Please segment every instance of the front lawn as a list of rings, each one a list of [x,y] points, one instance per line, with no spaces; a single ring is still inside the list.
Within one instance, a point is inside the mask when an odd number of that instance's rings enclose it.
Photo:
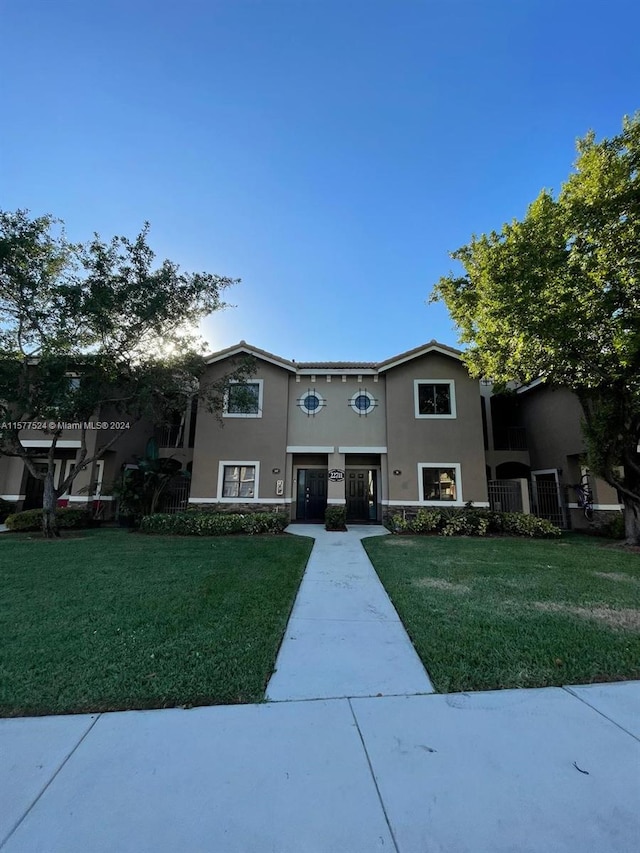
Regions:
[[[586,683],[640,678],[640,554],[623,552],[622,547],[573,535],[557,541],[396,536],[374,537],[363,543],[438,692],[449,692]]]
[[[68,532],[61,540],[47,541],[21,533],[0,535],[0,583],[3,595],[0,616],[0,716],[35,715],[261,701],[313,542],[297,536],[194,538],[149,537],[119,530]]]

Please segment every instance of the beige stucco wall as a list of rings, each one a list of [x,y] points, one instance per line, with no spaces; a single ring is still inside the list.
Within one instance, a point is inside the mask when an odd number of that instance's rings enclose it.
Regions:
[[[334,446],[337,452],[338,446],[361,447],[386,447],[386,398],[384,377],[375,382],[373,374],[363,374],[360,382],[357,375],[347,375],[344,382],[341,374],[332,374],[330,382],[325,375],[318,374],[314,383],[309,376],[301,375],[299,383],[293,375],[289,380],[289,397],[287,445],[292,446]],[[351,408],[350,401],[353,396],[365,390],[376,399],[377,404],[368,415],[359,415]],[[325,400],[325,406],[314,415],[307,415],[297,403],[310,390],[314,390]]]
[[[240,418],[228,417],[220,419],[214,414],[206,411],[204,405],[199,409],[196,429],[191,490],[191,501],[217,498],[219,462],[259,462],[259,479],[256,500],[276,500],[276,481],[285,478],[287,434],[288,385],[288,371],[257,358],[255,374],[250,381],[263,380],[263,401],[262,418]],[[227,363],[217,363],[209,367],[204,381],[214,381],[230,371]],[[272,472],[274,468],[281,469],[277,475]]]
[[[419,502],[418,463],[459,463],[461,467],[462,490],[458,490],[458,502],[487,502],[485,459],[478,380],[471,380],[465,367],[455,359],[433,352],[389,370],[386,375],[388,469],[389,473],[389,501],[413,503]],[[439,419],[415,418],[414,384],[416,380],[453,379],[455,383],[456,417]],[[393,470],[401,470],[401,475],[394,475]]]

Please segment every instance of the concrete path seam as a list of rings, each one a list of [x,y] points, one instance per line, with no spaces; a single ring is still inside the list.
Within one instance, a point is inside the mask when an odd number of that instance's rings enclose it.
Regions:
[[[382,797],[363,735],[350,699],[348,699],[349,705],[354,721],[364,752],[371,775],[373,783],[375,787],[388,829],[395,848],[396,853],[400,853],[400,850]]]
[[[562,689],[578,700],[582,702],[594,711],[616,726],[637,741],[640,742],[640,738],[631,732],[615,720],[607,716],[607,715],[591,704],[584,698],[574,692],[570,686],[562,686]]]
[[[0,842],[0,849],[3,848],[49,788],[58,775],[92,730],[102,715],[100,712],[61,763],[41,790],[35,797],[33,801],[4,838]]]

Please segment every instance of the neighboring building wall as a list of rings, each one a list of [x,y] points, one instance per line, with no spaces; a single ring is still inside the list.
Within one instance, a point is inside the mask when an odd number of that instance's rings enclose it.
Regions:
[[[460,481],[457,485],[457,498],[454,502],[442,501],[435,505],[462,505],[469,501],[481,506],[487,505],[487,488],[483,434],[478,382],[470,378],[466,369],[457,359],[436,352],[432,352],[390,369],[386,375],[388,469],[389,473],[388,502],[390,507],[433,505],[433,502],[424,500],[421,491],[419,465],[458,466]],[[415,380],[452,380],[455,394],[455,417],[416,418]]]
[[[553,388],[540,385],[519,393],[521,415],[527,431],[532,472],[535,478],[535,471],[556,471],[559,485],[569,507],[571,526],[586,526],[587,522],[577,503],[575,492],[572,487],[580,482],[585,446],[581,428],[582,412],[578,399],[573,393],[563,388]],[[590,482],[593,493],[594,511],[599,512],[617,511],[620,506],[616,490],[602,480],[591,475]]]
[[[14,457],[0,456],[0,498],[13,503],[17,503],[24,500],[24,494],[21,490],[23,486],[23,470],[24,466],[21,459]]]

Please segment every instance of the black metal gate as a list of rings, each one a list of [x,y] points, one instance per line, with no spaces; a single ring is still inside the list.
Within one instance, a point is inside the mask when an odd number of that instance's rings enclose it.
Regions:
[[[546,519],[560,528],[567,529],[568,525],[568,512],[556,478],[553,473],[535,475],[531,491],[532,511],[536,516]]]
[[[488,493],[490,508],[495,511],[510,512],[522,512],[523,508],[521,484],[517,481],[507,480],[493,480],[488,482]]]
[[[185,511],[188,507],[190,491],[190,478],[183,475],[177,475],[171,481],[162,498],[160,511],[167,513],[176,513]]]

